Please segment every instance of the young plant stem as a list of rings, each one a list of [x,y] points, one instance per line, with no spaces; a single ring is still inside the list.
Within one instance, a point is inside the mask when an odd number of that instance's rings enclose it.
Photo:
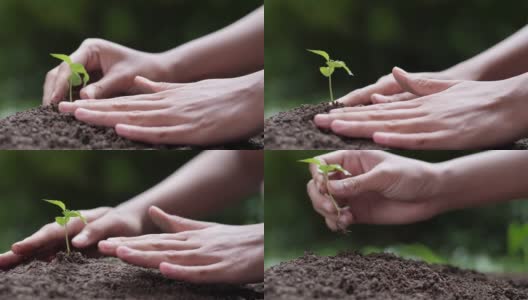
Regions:
[[[329,78],[329,89],[331,101],[332,103],[334,100],[334,99],[332,87],[332,77],[331,75],[327,78]]]
[[[72,91],[72,83],[70,82],[69,86],[69,90],[70,102],[73,102]]]
[[[325,173],[323,175],[329,198],[333,204],[337,211],[337,215],[338,219],[340,218],[341,214],[341,210],[333,196],[330,192],[329,185],[329,180],[328,175],[329,174]],[[339,223],[339,221],[336,223],[340,230],[341,230],[345,233],[347,232],[346,229],[342,228]]]
[[[70,255],[69,237],[68,234],[67,225],[66,223],[64,227],[65,229],[65,237],[67,249],[67,255]]]

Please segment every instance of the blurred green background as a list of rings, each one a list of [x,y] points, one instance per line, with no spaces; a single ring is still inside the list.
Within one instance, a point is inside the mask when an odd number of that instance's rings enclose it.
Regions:
[[[312,251],[321,255],[334,255],[340,251],[352,249],[366,252],[375,251],[389,251],[406,257],[422,259],[431,262],[441,262],[488,272],[517,272],[528,271],[528,252],[524,259],[521,254],[515,255],[508,255],[508,227],[512,222],[528,223],[528,201],[518,201],[478,208],[449,212],[427,221],[409,225],[352,225],[348,234],[334,233],[327,229],[323,218],[314,211],[306,191],[306,184],[311,178],[306,164],[296,161],[325,153],[316,151],[265,151],[265,180],[266,184],[265,197],[265,229],[266,233],[265,246],[265,259],[266,267],[300,256],[306,251]],[[471,152],[443,151],[397,151],[396,154],[431,162],[437,162],[471,154]],[[528,235],[525,234],[525,246],[528,251]]]
[[[161,52],[224,27],[237,20],[263,4],[263,0],[201,0],[197,1],[183,0],[74,0],[1,0],[0,6],[0,88],[2,95],[0,102],[0,117],[40,104],[42,96],[42,90],[45,74],[55,66],[58,61],[50,57],[48,53],[73,53],[85,38],[104,38],[142,51]]]
[[[266,0],[266,24],[265,41],[266,81],[265,108],[266,116],[306,103],[317,103],[328,100],[328,89],[326,80],[317,69],[325,63],[323,59],[307,52],[305,49],[325,49],[336,59],[345,60],[356,76],[350,77],[340,70],[333,76],[335,95],[341,96],[352,90],[373,83],[383,75],[389,73],[393,66],[400,66],[410,71],[438,71],[443,70],[490,47],[527,24],[528,1],[472,0],[461,1],[451,0],[408,0],[404,1],[384,0]]]
[[[167,177],[200,152],[193,151],[165,152],[137,151],[128,152],[72,151],[42,151],[32,152],[18,151],[14,152],[2,151],[0,155],[0,189],[2,193],[0,204],[0,253],[8,249],[12,243],[26,237],[45,224],[53,221],[58,212],[57,208],[43,202],[43,198],[63,200],[70,209],[87,209],[102,206],[115,206],[150,188]],[[264,208],[260,195],[256,194],[245,201],[236,204],[210,217],[209,220],[231,224],[241,224],[262,222]]]

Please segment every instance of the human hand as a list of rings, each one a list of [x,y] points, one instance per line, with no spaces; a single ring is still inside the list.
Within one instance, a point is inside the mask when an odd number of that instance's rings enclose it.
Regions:
[[[102,73],[102,78],[98,81],[90,84],[81,90],[80,95],[82,99],[97,99],[135,93],[133,86],[134,78],[139,75],[148,77],[155,80],[167,80],[168,73],[159,55],[137,51],[111,42],[99,39],[87,39],[81,44],[80,48],[71,55],[73,61],[84,65],[89,73]],[[65,62],[47,73],[44,88],[43,104],[47,105],[61,101],[66,95],[68,88],[68,79],[70,75],[70,70]]]
[[[114,127],[119,135],[132,140],[155,144],[211,145],[229,142],[250,137],[263,129],[264,91],[264,75],[262,71],[239,78],[207,80],[194,83],[182,84],[157,83],[141,77],[135,78],[135,86],[145,92],[151,94],[132,96],[102,100],[83,100],[72,102],[62,102],[59,106],[60,111],[66,113],[73,113],[78,120],[94,125]]]
[[[85,249],[96,244],[100,240],[113,236],[125,236],[138,235],[143,233],[143,226],[141,223],[140,218],[114,208],[104,207],[100,207],[95,209],[81,211],[82,215],[87,218],[88,224],[86,225],[78,218],[72,219],[67,227],[69,236],[73,237],[72,242],[73,246],[80,249]],[[20,263],[29,258],[48,257],[52,256],[65,247],[64,235],[64,228],[56,223],[51,223],[46,225],[29,237],[12,245],[12,250],[0,255],[0,269],[4,269],[12,267]]]
[[[309,165],[312,177],[307,186],[308,194],[316,211],[324,217],[327,225],[333,231],[343,229],[352,224],[404,224],[427,219],[438,213],[436,203],[439,195],[437,182],[439,178],[439,171],[431,164],[398,156],[382,151],[336,151],[318,157],[324,164],[339,164],[352,175],[346,176],[339,172],[330,176],[327,189],[322,176],[315,165]],[[339,220],[335,207],[326,195],[329,191],[341,207]]]
[[[131,264],[149,268],[159,268],[162,274],[169,278],[197,283],[227,283],[236,284],[256,282],[263,280],[264,240],[264,229],[263,224],[240,226],[231,226],[213,223],[201,222],[167,214],[157,207],[150,207],[149,213],[153,222],[163,230],[164,234],[154,234],[128,238],[124,237],[114,238],[99,242],[99,249],[103,254],[116,256]]]
[[[348,137],[373,138],[376,143],[390,147],[412,149],[466,149],[490,147],[515,141],[528,135],[527,95],[528,89],[526,83],[528,74],[506,80],[487,82],[444,80],[431,80],[409,74],[402,70],[395,68],[393,74],[403,89],[421,97],[417,99],[403,102],[377,104],[361,107],[351,107],[333,110],[329,114],[316,116],[314,120],[319,127],[331,129],[334,133]]]
[[[401,87],[401,86],[392,73],[389,74],[381,77],[376,83],[353,91],[337,100],[346,106],[352,106],[374,104],[404,101],[415,99],[421,97]],[[475,80],[475,76],[467,72],[465,74],[461,68],[453,68],[439,72],[431,72],[409,73],[409,76],[426,79],[437,80]]]

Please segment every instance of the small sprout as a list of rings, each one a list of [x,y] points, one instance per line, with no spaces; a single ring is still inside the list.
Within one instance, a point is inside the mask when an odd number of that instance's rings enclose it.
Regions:
[[[508,228],[508,251],[510,257],[517,257],[521,256],[524,263],[528,264],[528,223],[524,224],[516,223],[511,223]]]
[[[73,63],[72,59],[68,55],[60,54],[51,54],[51,56],[60,60],[68,64],[69,68],[70,68],[71,74],[69,78],[69,92],[70,102],[74,101],[73,100],[73,87],[77,87],[82,85],[84,88],[90,80],[90,76],[83,65],[78,63]]]
[[[335,172],[340,172],[347,176],[351,176],[352,175],[339,164],[326,164],[322,163],[319,159],[315,158],[307,158],[309,159],[300,160],[299,162],[307,163],[310,164],[314,164],[318,167],[318,171],[323,174],[324,182],[327,188],[329,198],[333,204],[337,211],[338,219],[340,218],[341,214],[341,209],[334,198],[330,191],[328,187],[329,181],[329,174]],[[341,228],[345,233],[346,229]]]
[[[332,76],[336,69],[343,68],[351,77],[353,74],[344,61],[332,60],[327,52],[320,50],[314,50],[306,49],[310,52],[322,56],[326,61],[326,66],[320,67],[320,71],[322,75],[328,78],[329,82],[329,86],[330,98],[333,103],[334,99],[332,85]]]
[[[85,224],[87,224],[87,221],[85,217],[81,215],[82,214],[78,211],[68,210],[63,202],[58,200],[52,200],[42,199],[47,202],[55,205],[61,208],[63,216],[61,218],[60,216],[55,218],[56,223],[57,223],[65,229],[65,238],[66,242],[67,252],[68,256],[70,254],[70,250],[68,232],[67,225],[71,218],[79,217],[78,218]]]

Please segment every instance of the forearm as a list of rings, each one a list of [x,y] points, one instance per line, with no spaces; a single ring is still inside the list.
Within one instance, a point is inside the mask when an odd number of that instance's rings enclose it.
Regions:
[[[449,69],[446,72],[463,79],[467,79],[485,81],[506,79],[523,73],[528,72],[528,26],[525,26],[524,28],[493,47],[482,53]]]
[[[236,77],[261,70],[264,66],[264,8],[262,7],[233,24],[221,30],[183,45],[167,52],[160,54],[168,64],[170,77],[167,81],[178,82],[189,82],[212,78],[221,78]]]
[[[151,231],[153,227],[147,212],[150,206],[155,205],[170,213],[185,217],[195,218],[204,216],[228,206],[232,202],[257,191],[262,180],[263,168],[263,156],[261,151],[206,151],[185,165],[172,175],[154,187],[117,207],[124,211],[130,211],[134,215],[142,219],[146,231]]]
[[[525,197],[528,198],[528,186],[524,179],[528,173],[528,151],[491,151],[468,156],[441,163],[434,165],[440,178],[437,187],[437,195],[434,206],[436,211],[440,212],[508,201]]]

